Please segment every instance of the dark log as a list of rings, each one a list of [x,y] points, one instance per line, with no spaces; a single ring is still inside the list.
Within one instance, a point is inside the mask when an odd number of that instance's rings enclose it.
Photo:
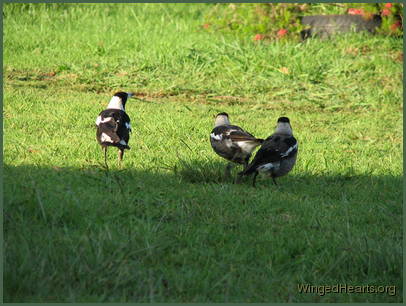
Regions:
[[[338,33],[342,33],[366,31],[373,33],[377,30],[375,29],[381,26],[382,20],[380,15],[373,15],[368,19],[360,15],[315,15],[313,16],[305,16],[301,18],[301,23],[309,28],[300,32],[302,40],[314,36],[318,36],[322,38],[326,38]]]

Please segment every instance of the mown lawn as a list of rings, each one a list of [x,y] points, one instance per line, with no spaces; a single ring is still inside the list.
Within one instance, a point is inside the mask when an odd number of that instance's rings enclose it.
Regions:
[[[362,34],[339,36],[331,40],[310,40],[306,42],[253,42],[251,37],[207,32],[201,27],[210,4],[95,4],[54,6],[5,4],[3,8],[4,138],[4,302],[401,302],[403,293],[402,265],[403,111],[403,40]],[[238,185],[223,177],[225,161],[211,151],[209,140],[214,115],[222,111],[229,113],[232,121],[259,137],[271,135],[278,116],[289,116],[300,147],[296,168],[276,186],[266,178],[258,179],[257,188],[252,188],[249,179]],[[109,151],[110,172],[104,170],[102,153],[95,139],[94,119],[117,90],[136,91],[138,98],[128,101],[127,111],[132,119],[133,133],[122,166],[117,165],[115,149]],[[305,294],[297,292],[299,284],[396,286],[396,294],[352,293]]]

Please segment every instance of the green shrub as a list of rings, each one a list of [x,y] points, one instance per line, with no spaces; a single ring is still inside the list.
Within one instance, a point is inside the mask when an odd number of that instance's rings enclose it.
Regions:
[[[403,3],[331,3],[327,4],[315,3],[276,3],[236,4],[215,4],[206,17],[206,22],[203,27],[209,31],[219,31],[232,32],[246,36],[253,36],[253,40],[272,39],[284,39],[289,38],[298,39],[300,31],[304,29],[300,21],[301,16],[312,15],[353,14],[361,15],[366,19],[371,18],[375,14],[380,14],[382,18],[382,24],[378,32],[385,35],[401,36],[403,32],[402,22],[403,18],[402,12],[403,8]]]

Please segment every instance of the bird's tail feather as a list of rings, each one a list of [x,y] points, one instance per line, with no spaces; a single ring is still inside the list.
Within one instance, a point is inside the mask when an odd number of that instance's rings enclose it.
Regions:
[[[239,142],[239,141],[248,142],[258,143],[258,145],[263,143],[264,139],[256,138],[252,136],[242,135],[238,135],[232,134],[228,136],[232,141]]]

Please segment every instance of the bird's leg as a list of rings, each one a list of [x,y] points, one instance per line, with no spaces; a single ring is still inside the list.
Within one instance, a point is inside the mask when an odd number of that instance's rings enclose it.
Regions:
[[[236,179],[235,177],[235,182],[233,183],[237,184],[240,184],[242,179],[242,176],[237,174]]]
[[[256,171],[253,178],[253,187],[255,187],[256,178],[258,174],[258,171]]]
[[[231,171],[235,164],[233,163],[237,160],[238,156],[238,152],[239,151],[235,152],[233,157],[230,161],[226,169],[226,177],[231,177]],[[232,179],[233,183],[239,183],[239,179],[238,178],[234,179],[236,180]]]
[[[107,146],[103,146],[104,154],[104,160],[106,169],[109,170],[107,162]]]
[[[249,164],[249,155],[248,158],[244,161],[243,165],[243,169],[242,173],[243,172],[248,168]],[[237,178],[236,176],[235,182],[236,184],[240,184],[243,177],[242,175],[237,175]]]
[[[277,184],[274,176],[272,176],[272,179],[275,185],[278,186],[278,184]]]
[[[249,160],[251,155],[248,155],[244,161],[243,166],[243,170],[244,172],[247,168],[249,164]]]
[[[234,163],[229,162],[226,167],[225,171],[225,175],[227,178],[231,176],[231,171],[234,165],[232,164]]]
[[[118,156],[118,160],[119,164],[120,164],[123,158],[124,153],[124,149],[119,149]]]

